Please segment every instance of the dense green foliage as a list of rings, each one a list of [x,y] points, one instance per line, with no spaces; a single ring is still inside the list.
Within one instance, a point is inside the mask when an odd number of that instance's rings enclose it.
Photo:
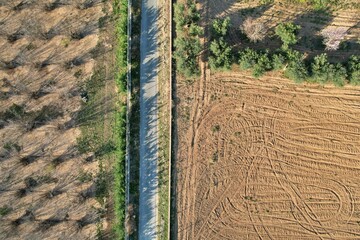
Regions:
[[[354,85],[360,85],[360,57],[358,56],[351,56],[348,62],[348,70],[350,83]]]
[[[298,40],[297,35],[296,37],[297,32],[301,27],[290,22],[285,22],[287,23],[281,23],[277,26],[275,30],[275,34],[280,38],[283,43],[283,48],[286,49],[287,49],[289,45],[291,45],[296,44]]]
[[[181,32],[185,26],[189,26],[192,24],[197,22],[200,18],[200,13],[197,11],[195,3],[189,1],[188,0],[186,5],[180,3],[174,5],[174,11],[176,26],[176,30]]]
[[[210,44],[210,51],[209,64],[210,68],[214,70],[219,69],[230,69],[232,62],[232,48],[226,43],[225,38],[228,32],[230,25],[230,18],[228,17],[224,19],[217,19],[213,21],[212,26],[212,34],[213,32],[212,40]]]
[[[126,76],[127,72],[127,19],[127,4],[128,4],[127,0],[114,0],[114,16],[116,20],[116,26],[115,24],[116,30],[117,41],[116,52],[116,62],[118,70],[116,76],[116,81],[121,91],[125,91],[126,89],[127,80]]]
[[[262,52],[258,52],[252,49],[248,48],[245,49],[245,50],[239,53],[239,62],[240,68],[245,70],[247,69],[251,69],[253,70],[252,75],[257,78],[261,76],[267,71],[271,70],[273,67],[271,63],[271,62],[268,51]]]
[[[177,61],[177,69],[183,74],[187,77],[190,77],[199,73],[199,67],[197,61],[197,57],[201,50],[200,40],[196,37],[180,37],[175,40],[176,51],[174,55]]]
[[[245,50],[240,52],[239,55],[239,60],[240,68],[244,70],[252,68],[257,62],[257,61],[259,57],[259,53],[253,49],[247,48]]]
[[[191,77],[199,74],[199,67],[197,59],[201,51],[201,46],[199,36],[203,34],[203,30],[198,24],[198,20],[200,19],[200,15],[196,8],[195,2],[187,1],[187,3],[185,4],[178,3],[174,5],[174,13],[176,28],[177,37],[174,43],[176,50],[174,54],[175,60],[176,58],[177,69],[179,72],[187,77]]]
[[[3,205],[5,206],[0,207],[0,217],[4,216],[8,214],[12,211],[12,208],[7,205]]]
[[[211,69],[230,69],[232,61],[232,50],[224,40],[222,37],[218,39],[220,40],[213,40],[210,45],[210,49],[211,55],[209,58],[209,65]]]
[[[270,55],[268,51],[258,51],[248,48],[247,48],[239,53],[239,62],[240,68],[244,70],[251,69],[254,77],[259,77],[267,71],[274,70],[283,70],[284,76],[297,82],[309,81],[323,84],[332,82],[335,85],[340,87],[345,85],[347,81],[355,85],[360,85],[360,57],[352,56],[347,64],[347,68],[339,63],[335,64],[329,63],[326,53],[316,56],[308,65],[304,60],[304,56],[299,52],[291,49],[287,49],[277,53]]]
[[[115,125],[114,130],[117,134],[115,146],[117,145],[115,155],[116,157],[114,171],[114,209],[115,215],[114,228],[116,239],[125,239],[125,159],[126,137],[126,106],[119,100],[115,117]],[[126,93],[127,71],[127,37],[128,1],[126,0],[114,0],[114,12],[116,20],[116,34],[117,38],[116,55],[116,59],[117,65],[116,70],[117,74],[116,81],[119,88],[122,93]]]
[[[307,81],[316,82],[323,84],[331,82],[337,86],[342,86],[349,82],[354,85],[360,85],[360,58],[357,56],[352,56],[346,64],[346,67],[340,63],[336,64],[328,62],[327,55],[323,54],[317,56],[309,62],[304,61],[304,55],[297,51],[288,48],[297,43],[298,39],[297,34],[301,27],[291,22],[285,23],[280,23],[275,29],[275,34],[280,38],[283,43],[282,47],[273,54],[270,55],[268,51],[258,51],[247,48],[241,51],[240,50],[238,62],[242,70],[251,69],[254,77],[259,77],[267,71],[274,70],[282,70],[285,76],[297,82]],[[229,18],[222,20],[215,20],[212,25],[213,34],[217,37],[210,45],[210,51],[211,55],[209,59],[209,64],[212,69],[228,68],[231,62],[231,48],[224,42],[223,37],[227,32],[230,25]],[[334,4],[337,0],[318,0],[303,1],[319,7]]]
[[[215,19],[212,24],[212,30],[214,35],[218,37],[224,36],[223,37],[227,35],[230,25],[230,19],[231,18],[227,17],[223,19]]]
[[[276,53],[272,55],[272,59],[271,62],[272,60],[273,69],[276,70],[280,70],[285,67],[284,66],[286,61],[286,57],[281,53]]]
[[[335,65],[328,62],[327,56],[326,54],[322,54],[315,57],[313,62],[311,64],[311,77],[313,81],[323,83],[327,83],[332,80],[334,84],[338,86],[342,86],[345,84],[346,76],[347,78],[347,73],[345,67],[341,66],[341,64],[337,64]]]
[[[284,74],[287,78],[294,80],[294,81],[299,83],[305,80],[308,76],[308,72],[307,68],[303,59],[304,59],[303,55],[299,52],[294,50],[288,49],[285,52],[286,59],[287,65],[285,69]]]

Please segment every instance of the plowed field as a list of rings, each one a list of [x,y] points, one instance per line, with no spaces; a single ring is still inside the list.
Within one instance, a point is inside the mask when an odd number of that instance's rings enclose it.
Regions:
[[[177,200],[177,239],[360,239],[360,89],[349,87],[339,89],[332,86],[298,85],[270,74],[259,80],[248,77],[242,73],[226,73],[210,75],[208,71],[201,80],[191,83],[178,83],[178,115]]]

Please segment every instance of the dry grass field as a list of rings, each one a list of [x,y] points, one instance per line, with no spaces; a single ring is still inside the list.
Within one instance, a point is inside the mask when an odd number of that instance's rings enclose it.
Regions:
[[[91,121],[98,121],[103,124],[107,120],[99,120],[99,114],[103,119],[110,105],[102,104],[115,90],[114,86],[107,86],[104,82],[108,70],[103,66],[104,75],[99,77],[93,84],[104,84],[103,95],[104,99],[98,101],[99,105],[91,108],[91,116],[81,111],[83,104],[82,98],[92,95],[85,82],[90,78],[97,67],[103,60],[99,53],[103,49],[111,49],[111,39],[100,28],[106,24],[106,15],[111,13],[111,3],[103,1],[29,0],[23,1],[0,1],[0,113],[0,206],[1,210],[0,239],[94,239],[101,229],[107,229],[103,207],[95,197],[95,192],[99,163],[93,159],[100,154],[83,154],[79,151],[77,140],[81,134],[81,128],[91,124]],[[104,134],[108,134],[105,128]]]
[[[360,239],[360,88],[348,86],[340,88],[329,85],[307,84],[296,84],[275,72],[268,73],[259,79],[252,78],[250,72],[240,71],[236,65],[228,72],[210,72],[205,57],[200,58],[201,76],[191,81],[178,76],[176,82],[177,111],[176,144],[176,222],[174,232],[178,239]],[[262,6],[256,2],[207,0],[197,4],[201,10],[205,36],[202,40],[206,45],[210,19],[228,16],[232,19],[231,40],[233,46],[241,48],[245,45],[261,48],[278,48],[281,44],[269,39],[256,46],[241,40],[239,26],[249,11],[271,27],[286,19],[294,20],[303,27],[299,34],[315,38],[321,29],[334,25],[348,27],[348,48],[329,54],[330,58],[341,61],[351,54],[359,54],[360,49],[356,42],[360,36],[359,21],[359,9],[335,10],[325,24],[305,7],[281,4],[276,0],[274,5]],[[295,49],[310,54],[322,52],[311,39],[303,39]]]

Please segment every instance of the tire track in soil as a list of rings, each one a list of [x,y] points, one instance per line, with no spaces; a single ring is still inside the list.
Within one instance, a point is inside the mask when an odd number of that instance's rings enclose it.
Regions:
[[[274,175],[288,187],[284,187],[285,192],[287,192],[293,204],[299,213],[297,214],[292,214],[294,220],[290,221],[296,221],[298,225],[302,225],[310,234],[314,233],[320,238],[335,238],[339,235],[332,235],[332,233],[337,234],[341,232],[338,228],[323,225],[327,222],[318,216],[313,204],[311,206],[305,200],[301,191],[289,177],[283,179],[288,173],[282,168],[281,164],[285,164],[287,168],[289,164],[295,169],[299,163],[293,162],[288,160],[284,161],[278,156],[274,159],[278,162],[275,166],[270,151],[274,151],[277,155],[278,150],[282,152],[285,145],[279,147],[277,142],[280,138],[284,142],[289,140],[288,137],[291,137],[290,142],[297,139],[296,135],[300,133],[295,131],[292,135],[287,131],[285,131],[279,136],[274,122],[279,122],[280,126],[285,123],[280,120],[287,116],[285,108],[279,112],[285,116],[276,117],[275,113],[271,119],[270,114],[265,115],[265,119],[270,119],[270,127],[264,124],[263,123],[261,133],[265,142],[261,151],[257,151],[261,155],[264,153],[267,157],[268,161],[271,163]],[[187,185],[191,187],[187,191],[196,190],[204,186],[200,183],[206,178],[211,179],[206,181],[211,181],[212,178],[218,178],[217,171],[224,168],[229,165],[212,168],[210,174],[207,173],[208,169],[207,165],[201,161],[196,163],[198,154],[202,153],[202,146],[197,150],[199,143],[203,135],[209,134],[210,119],[216,116],[216,108],[214,111],[214,105],[201,109],[205,106],[203,105],[199,108],[200,104],[192,111],[194,112],[192,122],[197,124],[193,128],[191,144],[188,146],[191,150],[190,159],[187,160],[187,166],[191,167],[191,174],[197,174],[195,175],[186,175],[189,177],[193,177],[193,182]],[[231,202],[229,199],[236,195],[235,193],[230,196],[226,193],[220,195],[224,196],[214,203],[212,203],[208,216],[205,219],[197,220],[194,209],[201,209],[210,206],[202,199],[210,193],[207,191],[203,191],[203,195],[199,195],[193,194],[193,202],[189,199],[187,200],[187,204],[191,205],[192,210],[187,210],[192,212],[191,229],[187,229],[187,231],[192,231],[185,236],[193,236],[196,234],[194,239],[205,238],[210,238],[211,232],[213,232],[219,222],[227,227],[227,220],[222,218],[222,215],[227,215],[227,211],[225,207],[227,202]],[[346,220],[347,224],[351,220],[355,209],[354,200],[351,193],[353,190],[338,181],[338,182],[334,184],[342,185],[343,190],[339,193],[339,187],[335,188],[332,193],[338,197],[341,207],[336,211],[338,212],[342,211],[342,214],[349,215]],[[265,157],[259,156],[262,159],[256,160],[253,152],[257,150],[252,146],[251,145],[250,152],[246,152],[247,156],[251,156],[249,165],[244,166],[249,169],[246,174],[246,178],[245,191],[246,195],[250,195],[255,192],[256,194],[256,190],[251,183],[257,170],[259,171],[258,166],[264,161]],[[251,204],[247,203],[246,207],[251,223],[255,230],[262,228],[265,230],[266,236],[271,238],[271,231],[266,229],[267,227],[272,225],[267,222],[263,222],[262,215],[251,213]],[[219,160],[226,159],[228,149],[232,149],[228,145],[229,137],[225,135],[228,132],[220,132],[216,137],[215,148],[221,157]],[[294,121],[294,124],[302,124],[301,117],[311,116],[313,113],[310,111],[304,111],[304,107],[300,102],[294,111],[304,112],[301,116]],[[319,160],[313,159],[309,160],[309,156],[303,155],[302,160],[308,160],[305,162],[301,161],[299,166],[304,166],[299,171],[303,171],[311,166]],[[306,184],[310,187],[316,188],[322,191],[331,192],[331,188],[321,186],[317,183],[313,185]],[[247,116],[240,116],[241,119],[254,118],[258,118],[259,113],[255,113],[251,109]],[[351,110],[349,114],[344,114],[346,118],[345,122],[349,121],[349,119],[356,119],[355,117],[358,113]],[[350,94],[342,94],[342,101],[355,101],[354,96]],[[235,115],[231,115],[229,118],[223,117],[230,114],[226,111],[221,113],[223,119],[227,119],[229,122],[237,120]],[[253,121],[250,121],[248,131],[245,127],[241,128],[246,132],[251,131],[249,129],[254,128],[255,133],[258,134],[258,128],[255,126]],[[294,141],[297,145],[291,147],[293,152],[293,157],[300,158],[294,154],[297,149],[301,149],[302,145]],[[317,139],[312,137],[315,133],[308,134],[309,144],[313,141],[321,140],[321,136]],[[312,116],[308,124],[309,128],[318,119]],[[323,93],[319,92],[314,95],[317,97],[325,97],[330,93]],[[357,235],[357,232],[350,232],[345,229],[341,231],[345,234]],[[328,161],[323,161],[322,164],[328,166],[336,163]],[[338,111],[337,115],[341,115],[344,111],[335,108],[330,111]],[[333,121],[328,123],[329,125],[329,131],[333,130],[330,125],[340,121]],[[270,84],[261,91],[268,91],[272,88]],[[233,178],[233,176],[224,176],[224,178],[216,181],[224,181],[224,179]],[[194,230],[199,228],[195,225],[203,221],[198,232]],[[331,115],[324,113],[320,113],[326,118],[332,117]],[[350,154],[348,160],[352,160],[356,153]],[[334,157],[339,158],[346,154],[345,149],[343,154],[338,156],[334,154]],[[230,192],[232,186],[230,185],[224,190]],[[338,135],[341,131],[350,132],[346,130],[336,129]],[[316,108],[320,106],[322,102],[320,102],[313,106]],[[221,104],[228,104],[228,103],[221,101],[218,108],[221,108]],[[255,92],[256,88],[250,91],[250,94],[256,94]],[[351,122],[353,128],[356,128],[356,122]],[[258,140],[252,137],[250,142],[255,142]],[[213,220],[209,221],[211,217],[216,217],[215,223]],[[355,132],[352,137],[356,139],[358,136]],[[317,148],[312,150],[308,150],[309,154],[319,148]],[[272,111],[277,108],[268,108],[268,111]],[[343,129],[349,126],[344,124],[344,126],[339,127]],[[257,233],[260,238],[263,236],[257,230]],[[205,229],[210,230],[207,234],[203,230]],[[197,119],[196,116],[202,116],[202,119]],[[314,93],[302,93],[302,95],[308,94],[312,94]],[[340,148],[336,151],[341,154]],[[347,202],[346,206],[341,202]],[[258,211],[258,205],[254,206]],[[273,218],[279,218],[276,214]],[[346,165],[339,164],[343,167],[346,167]],[[199,85],[197,89],[202,89]],[[219,236],[224,236],[222,232]],[[211,86],[206,90],[210,90]],[[211,122],[216,122],[216,119]],[[263,99],[258,101],[265,101]],[[272,97],[270,93],[269,97]],[[257,104],[251,104],[254,106]],[[196,170],[193,168],[199,168]],[[189,164],[191,161],[192,165]],[[336,181],[336,179],[331,180]]]

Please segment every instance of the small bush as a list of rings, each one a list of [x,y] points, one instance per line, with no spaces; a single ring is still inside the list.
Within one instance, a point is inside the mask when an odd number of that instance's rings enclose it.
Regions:
[[[246,49],[238,54],[240,55],[239,60],[240,68],[244,70],[252,68],[257,62],[258,58],[259,58],[259,54],[254,50],[249,48],[246,48]]]
[[[95,196],[99,203],[103,203],[105,198],[106,197],[107,197],[109,189],[108,190],[107,179],[107,174],[102,163],[100,161],[99,166],[99,171],[96,177],[95,186],[96,184],[96,189]]]
[[[288,64],[284,73],[286,77],[293,80],[298,83],[300,83],[307,79],[308,75],[308,71],[303,61],[290,61]]]
[[[189,30],[189,34],[192,36],[199,36],[204,34],[204,32],[203,28],[199,26],[195,23],[191,23],[188,32]]]
[[[247,37],[251,42],[256,42],[261,41],[265,38],[267,31],[267,30],[264,24],[262,23],[258,23],[252,18],[250,17],[245,20],[240,29],[242,30],[242,31]]]
[[[337,86],[342,86],[346,83],[345,82],[347,76],[346,69],[342,66],[339,64],[334,65],[329,63],[327,57],[326,53],[316,56],[311,64],[311,77],[313,81],[322,83],[323,84],[328,82],[331,81]]]
[[[24,181],[26,187],[28,188],[32,188],[37,186],[38,184],[38,183],[34,178],[30,177],[26,177]]]
[[[350,83],[353,85],[360,85],[360,57],[358,56],[351,56],[347,64],[347,65],[349,76]]]
[[[199,74],[199,67],[197,62],[197,58],[201,50],[200,40],[197,38],[178,38],[175,40],[175,44],[176,50],[174,54],[175,57],[177,62],[177,70],[184,74],[186,77],[190,77]]]
[[[24,32],[20,30],[18,31],[17,31],[14,33],[7,36],[7,40],[11,43],[14,43],[15,42],[24,36]]]
[[[29,155],[24,157],[23,156],[20,160],[20,163],[25,166],[26,166],[36,161],[40,156],[33,155]]]
[[[21,1],[13,7],[13,10],[16,11],[20,11],[30,6],[34,1],[32,0],[23,0]]]
[[[40,222],[39,226],[39,230],[44,231],[45,231],[58,224],[62,222],[62,219],[50,218],[51,219],[47,219]]]
[[[218,40],[216,40],[216,39],[212,41],[210,47],[211,55],[209,58],[209,65],[211,69],[230,69],[232,62],[232,53],[231,55],[232,50],[230,46],[226,43],[222,37]]]
[[[260,53],[256,63],[253,67],[253,71],[252,75],[257,78],[261,76],[267,71],[271,70],[272,69],[272,65],[271,61],[269,57],[268,51],[264,52],[266,53]]]
[[[213,132],[219,132],[220,130],[220,125],[216,124],[218,125],[213,126],[212,129]]]
[[[28,191],[24,188],[20,188],[22,189],[18,189],[15,194],[18,198],[22,198],[26,196],[27,192]]]
[[[197,58],[201,50],[201,46],[199,36],[203,34],[203,30],[197,23],[200,17],[200,15],[196,8],[196,4],[188,1],[186,5],[182,4],[175,4],[174,9],[176,28],[177,37],[174,43],[176,50],[174,56],[176,60],[177,70],[181,73],[187,77],[191,77],[199,74],[199,68]]]
[[[59,0],[55,0],[55,1],[48,3],[47,2],[44,6],[44,10],[49,12],[54,10],[60,6],[61,5]]]
[[[0,217],[2,217],[10,213],[13,209],[7,205],[3,205],[5,206],[0,207]]]
[[[85,61],[84,60],[82,57],[75,57],[75,58],[66,62],[65,63],[64,68],[68,70],[81,65],[84,64]]]
[[[12,150],[16,150],[18,152],[22,151],[21,150],[21,146],[20,146],[16,143],[9,141],[5,143],[3,147],[6,151],[11,152]]]
[[[2,120],[7,121],[12,121],[19,120],[26,114],[25,111],[24,106],[22,105],[13,104],[11,107],[4,112],[0,113],[0,116]]]
[[[185,12],[185,5],[180,3],[176,3],[175,5],[174,3],[174,17],[176,25],[176,30],[180,32],[185,25],[186,24],[186,20],[184,12]]]
[[[279,53],[277,54],[272,55],[272,65],[274,70],[279,70],[284,68],[286,62],[286,58],[283,54]]]
[[[215,19],[212,24],[212,28],[213,32],[216,36],[223,37],[227,35],[230,25],[230,19],[231,18],[227,17],[223,19]]]
[[[298,39],[296,35],[298,30],[300,30],[301,27],[300,26],[290,22],[286,22],[288,23],[281,23],[276,27],[275,31],[276,35],[280,38],[283,43],[283,48],[286,49],[287,49],[289,45],[292,45],[297,43]]]
[[[77,0],[78,3],[76,5],[78,9],[82,10],[90,8],[94,6],[97,2],[97,0]]]
[[[56,187],[51,190],[45,193],[45,197],[49,199],[51,199],[57,196],[62,194],[63,192],[64,194],[64,191],[58,187]]]

